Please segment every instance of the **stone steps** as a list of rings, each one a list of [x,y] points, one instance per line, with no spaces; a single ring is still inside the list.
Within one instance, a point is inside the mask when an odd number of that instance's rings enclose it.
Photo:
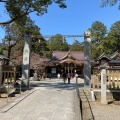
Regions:
[[[81,89],[79,89],[80,93],[80,98],[82,102],[82,119],[85,120],[93,120],[94,119],[93,116],[91,109],[91,101],[92,103],[91,98],[91,94],[89,90]]]

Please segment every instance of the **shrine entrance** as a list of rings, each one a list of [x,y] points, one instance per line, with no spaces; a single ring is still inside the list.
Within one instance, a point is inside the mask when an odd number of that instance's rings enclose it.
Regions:
[[[47,63],[46,68],[46,74],[51,74],[51,76],[56,77],[57,77],[58,72],[60,74],[64,73],[63,72],[67,74],[68,73],[69,73],[74,76],[74,75],[76,72],[79,76],[83,76],[84,60],[84,52],[69,52],[71,51],[65,52],[55,51],[54,50],[53,55],[51,59],[52,60],[45,63]],[[49,66],[52,62],[52,66],[51,67]]]
[[[85,87],[86,87],[90,88],[91,86],[91,73],[90,56],[90,47],[91,35],[89,30],[88,30],[84,32],[84,35],[75,36],[72,36],[73,37],[82,37],[84,36],[84,53],[81,53],[82,55],[83,56],[79,55],[76,56],[76,54],[67,53],[67,55],[65,52],[64,56],[59,56],[62,58],[57,58],[56,61],[51,61],[49,62],[53,62],[53,66],[55,67],[54,73],[57,74],[56,72],[56,68],[57,64],[61,64],[62,65],[64,63],[68,63],[68,67],[67,65],[63,68],[67,71],[65,72],[73,71],[72,66],[70,68],[69,64],[70,65],[69,63],[74,63],[78,65],[84,65],[84,73]],[[30,34],[27,34],[24,36],[25,44],[23,52],[23,57],[22,74],[22,84],[26,86],[29,86],[29,81],[30,61],[31,40],[32,36],[31,38]],[[66,37],[71,37],[71,36],[65,36],[64,34],[63,38]],[[77,57],[79,56],[80,58]],[[80,63],[83,62],[82,64]]]

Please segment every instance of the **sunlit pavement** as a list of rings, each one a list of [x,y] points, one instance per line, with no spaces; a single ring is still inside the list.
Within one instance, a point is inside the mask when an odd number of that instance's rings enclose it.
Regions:
[[[12,105],[8,105],[7,108],[2,109],[0,115],[0,120],[41,120],[77,120],[76,114],[75,103],[75,94],[76,90],[75,86],[76,84],[76,80],[72,79],[70,84],[67,83],[67,80],[65,84],[64,84],[62,79],[45,79],[47,80],[37,81],[31,81],[30,87],[32,88],[28,94],[20,99],[13,102],[13,107]],[[18,103],[16,102],[19,101]]]

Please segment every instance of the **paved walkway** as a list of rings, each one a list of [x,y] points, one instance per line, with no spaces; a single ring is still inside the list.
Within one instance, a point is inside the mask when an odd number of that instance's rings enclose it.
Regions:
[[[34,88],[33,90],[30,90],[29,94],[28,94],[21,99],[21,98],[15,100],[14,103],[7,105],[8,106],[1,110],[0,111],[0,120],[77,120],[75,106],[75,80],[73,80],[72,79],[71,84],[66,83],[64,85],[62,80],[52,79],[51,80],[39,81],[35,81],[31,83]]]

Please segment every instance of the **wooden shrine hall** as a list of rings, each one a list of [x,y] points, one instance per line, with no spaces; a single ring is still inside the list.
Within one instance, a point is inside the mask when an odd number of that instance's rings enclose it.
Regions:
[[[62,51],[54,51],[52,54],[52,58],[48,61],[44,61],[46,68],[45,67],[45,72],[48,78],[49,75],[51,75],[51,77],[57,77],[58,72],[60,74],[62,74],[63,72],[67,73],[70,73],[74,75],[76,72],[79,76],[83,76],[84,60],[84,52],[74,52],[68,51],[62,52],[64,51],[60,52]]]

